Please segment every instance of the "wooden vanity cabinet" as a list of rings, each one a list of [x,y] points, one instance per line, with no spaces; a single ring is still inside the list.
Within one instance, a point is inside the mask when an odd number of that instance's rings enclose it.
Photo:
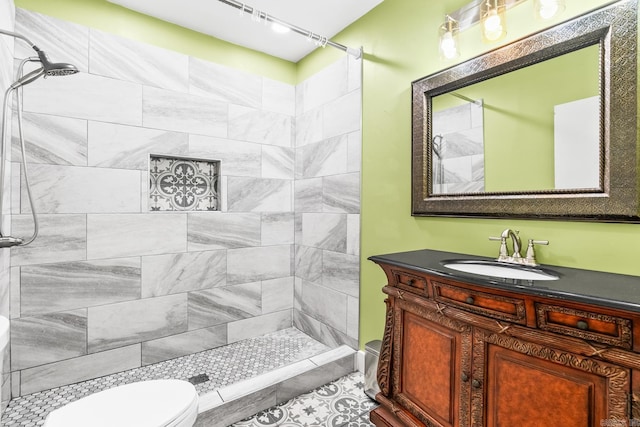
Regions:
[[[377,397],[381,405],[370,414],[375,426],[471,426],[477,427],[546,426],[581,427],[640,425],[637,399],[640,395],[640,356],[633,346],[634,324],[638,325],[638,314],[565,300],[551,299],[523,293],[458,282],[403,268],[379,263],[387,275],[388,283],[382,290],[388,295],[386,323],[378,368],[378,380],[381,390]]]

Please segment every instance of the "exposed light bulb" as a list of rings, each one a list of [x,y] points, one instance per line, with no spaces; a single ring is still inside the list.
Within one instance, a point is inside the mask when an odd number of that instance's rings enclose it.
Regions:
[[[564,3],[560,0],[537,0],[537,15],[542,19],[550,19],[552,18],[564,9]]]
[[[440,50],[443,57],[447,59],[452,59],[459,55],[458,54],[456,42],[451,31],[446,31],[442,36],[440,42]]]
[[[273,21],[271,27],[273,31],[280,34],[284,34],[289,32],[290,30],[291,29],[281,24]]]
[[[502,36],[503,32],[503,28],[500,17],[496,8],[487,11],[487,16],[484,21],[484,32],[485,36],[488,40],[493,41],[498,39]]]

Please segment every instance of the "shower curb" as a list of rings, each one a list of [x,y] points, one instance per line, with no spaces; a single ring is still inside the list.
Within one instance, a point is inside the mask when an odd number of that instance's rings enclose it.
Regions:
[[[227,426],[271,407],[277,405],[355,371],[356,367],[356,351],[350,347],[344,345],[307,359],[267,372],[256,377],[223,387],[200,396],[199,403],[199,413],[194,427]]]

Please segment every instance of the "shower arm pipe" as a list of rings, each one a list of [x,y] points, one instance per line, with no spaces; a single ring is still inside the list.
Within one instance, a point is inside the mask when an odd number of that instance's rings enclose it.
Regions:
[[[0,34],[7,35],[21,40],[27,43],[34,51],[39,52],[40,52],[40,49],[30,40],[26,37],[20,34],[11,31],[0,29]]]
[[[242,12],[246,12],[251,15],[257,13],[259,19],[264,19],[265,21],[275,23],[290,29],[294,32],[311,39],[314,41],[323,45],[328,45],[343,51],[357,59],[362,58],[362,50],[345,46],[339,43],[334,42],[325,37],[323,37],[310,31],[284,21],[274,17],[236,0],[217,0],[220,2],[238,9]]]

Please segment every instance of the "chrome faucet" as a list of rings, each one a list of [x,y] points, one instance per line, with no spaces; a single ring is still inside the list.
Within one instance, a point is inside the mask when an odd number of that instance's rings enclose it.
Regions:
[[[521,257],[520,250],[521,252],[521,241],[519,235],[519,231],[515,231],[510,229],[505,229],[501,235],[501,239],[506,239],[511,238],[513,247],[513,251],[511,257],[513,261],[517,262]]]
[[[535,266],[538,265],[535,258],[534,244],[548,245],[550,241],[542,240],[537,240],[529,239],[526,257],[524,259],[520,253],[522,246],[518,230],[506,229],[502,232],[500,237],[489,237],[489,240],[499,240],[501,243],[497,261]],[[508,250],[507,241],[510,237],[512,241],[513,249],[511,256]]]

